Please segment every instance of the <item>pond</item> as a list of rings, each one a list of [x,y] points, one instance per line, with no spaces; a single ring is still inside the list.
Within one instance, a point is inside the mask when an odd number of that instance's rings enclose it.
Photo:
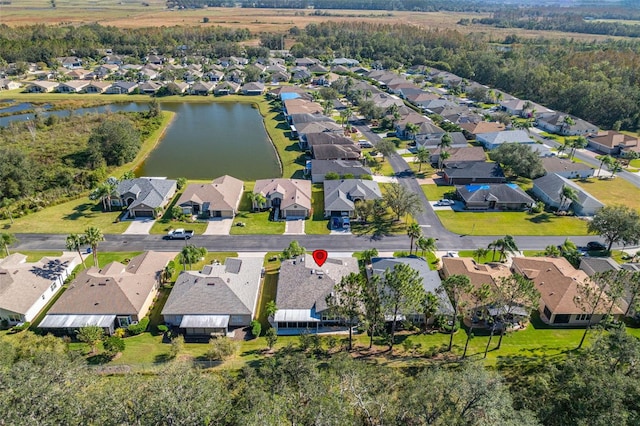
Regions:
[[[137,176],[163,176],[171,178],[185,177],[191,179],[210,179],[227,174],[242,180],[253,180],[280,176],[280,167],[275,149],[268,137],[260,112],[249,104],[239,103],[161,103],[162,109],[176,112],[176,116],[158,145],[136,171]]]
[[[227,174],[243,180],[253,180],[266,178],[279,177],[281,172],[277,155],[264,127],[263,119],[258,110],[249,104],[241,103],[161,103],[161,109],[176,112],[175,116],[160,142],[136,171],[137,176],[162,176],[170,178],[185,177],[191,179],[211,179]],[[147,111],[147,104],[131,102],[113,104],[97,107],[76,109],[71,113],[78,115],[89,113]],[[25,121],[34,117],[32,113],[0,117],[0,126],[5,126],[14,121]],[[69,115],[71,111],[62,110],[58,111],[42,111],[40,116],[45,117],[52,114],[64,117]]]

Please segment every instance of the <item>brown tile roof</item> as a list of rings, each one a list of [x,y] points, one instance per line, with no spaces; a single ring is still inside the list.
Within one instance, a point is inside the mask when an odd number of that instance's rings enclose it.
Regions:
[[[473,123],[471,122],[458,124],[461,128],[472,134],[490,133],[502,131],[506,128],[503,123],[491,122],[482,121],[477,123]]]
[[[180,206],[185,203],[191,202],[195,202],[201,205],[207,202],[210,204],[209,210],[229,210],[236,211],[240,198],[242,195],[244,186],[243,181],[227,175],[215,179],[211,184],[192,184],[188,185],[176,204]]]
[[[533,258],[515,257],[513,261],[513,270],[534,281],[534,282],[541,295],[541,310],[545,305],[553,314],[581,314],[586,313],[574,302],[574,298],[579,297],[578,283],[586,283],[595,286],[584,271],[575,269],[565,258],[557,258],[537,257]],[[600,314],[605,313],[610,304],[605,300],[595,312]],[[613,311],[614,315],[622,313],[620,309],[616,307]]]
[[[306,100],[306,99],[297,98],[295,99],[290,99],[283,101],[285,107],[288,115],[299,114],[303,113],[320,114],[323,112],[323,107],[318,103]]]
[[[102,268],[93,267],[82,271],[48,312],[50,314],[116,314],[131,315],[146,314],[140,311],[154,286],[158,281],[159,275],[168,262],[176,256],[176,252],[158,252],[148,251],[132,259],[126,266],[119,262],[112,262]]]
[[[592,142],[606,147],[613,148],[618,146],[629,147],[633,147],[637,146],[639,142],[638,138],[627,135],[614,131],[606,131],[598,134],[589,138]]]
[[[307,209],[311,209],[311,194],[312,196],[311,182],[307,180],[291,179],[282,179],[270,179],[256,180],[254,188],[254,193],[260,193],[266,197],[275,192],[283,193],[282,203],[280,208],[284,210],[295,203]]]
[[[470,281],[474,288],[478,288],[485,284],[489,284],[494,289],[501,277],[507,277],[511,275],[509,268],[505,265],[497,263],[483,264],[477,264],[472,258],[458,258],[442,257],[442,263],[443,265],[442,270],[445,278],[454,275],[464,275],[469,277]],[[469,295],[464,295],[463,299],[470,301]]]

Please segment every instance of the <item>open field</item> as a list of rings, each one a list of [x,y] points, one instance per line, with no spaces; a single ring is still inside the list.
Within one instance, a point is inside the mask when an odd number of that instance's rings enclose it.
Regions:
[[[511,28],[495,28],[473,24],[462,26],[456,23],[461,19],[489,17],[488,13],[431,12],[391,12],[379,10],[330,10],[330,16],[315,16],[308,12],[304,16],[297,15],[302,11],[295,9],[260,9],[218,8],[178,10],[168,10],[164,0],[146,0],[147,6],[142,6],[143,1],[125,0],[56,0],[56,8],[52,8],[50,0],[13,0],[12,4],[0,6],[1,23],[13,26],[40,23],[55,25],[62,23],[69,24],[96,23],[126,28],[182,25],[197,26],[219,26],[235,28],[247,28],[253,32],[285,32],[295,26],[301,28],[311,23],[318,23],[328,21],[357,21],[362,22],[415,25],[431,29],[454,29],[465,34],[473,34],[475,38],[481,38],[490,41],[500,41],[507,35],[516,34],[521,37],[532,38],[562,38],[578,40],[600,40],[624,37],[615,37],[553,31],[540,31]],[[294,43],[293,38],[285,41],[288,48]],[[205,17],[209,18],[209,23],[202,23]],[[247,42],[253,45],[257,40]]]
[[[629,182],[621,178],[617,177],[613,179],[602,179],[592,178],[584,180],[577,180],[574,182],[606,205],[622,204],[640,211],[640,198],[631,194],[638,194],[638,188]]]

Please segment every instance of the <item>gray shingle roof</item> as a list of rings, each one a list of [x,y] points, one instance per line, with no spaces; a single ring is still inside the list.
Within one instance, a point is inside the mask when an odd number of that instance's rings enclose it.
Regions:
[[[353,174],[354,176],[371,175],[371,171],[368,167],[364,167],[359,161],[355,160],[311,160],[311,172],[314,174],[318,174],[325,175],[330,172],[334,172],[340,175]]]
[[[493,184],[491,185],[474,185],[456,186],[457,193],[462,197],[465,203],[474,202],[483,202],[489,200],[493,200],[502,203],[518,203],[531,204],[534,202],[517,184]]]
[[[162,311],[162,315],[184,315],[189,314],[212,315],[254,315],[260,282],[263,258],[227,258],[224,265],[206,265],[201,272],[189,271],[181,274],[176,282]]]
[[[498,163],[486,162],[465,162],[453,163],[451,162],[447,163],[445,170],[446,175],[450,178],[456,179],[467,178],[474,178],[478,179],[485,178],[503,178],[504,174],[502,168]]]
[[[136,178],[137,179],[124,180],[120,182],[117,187],[117,192],[122,196],[128,193],[132,193],[136,196],[136,200],[129,206],[129,210],[142,204],[152,208],[161,207],[166,197],[173,195],[172,193],[175,189],[176,181],[168,179]]]
[[[359,158],[361,150],[353,144],[351,146],[347,145],[336,145],[325,144],[313,146],[313,155],[315,159],[336,159],[355,160]]]
[[[393,270],[396,264],[406,264],[418,272],[422,280],[422,285],[425,291],[437,295],[440,301],[438,308],[438,314],[453,314],[453,307],[445,291],[439,291],[441,288],[441,280],[437,271],[431,271],[426,261],[420,258],[372,258],[372,270],[375,275],[384,276],[386,269]]]
[[[321,268],[317,266],[312,257],[308,255],[300,256],[295,260],[287,260],[282,263],[279,275],[276,303],[279,309],[313,309],[317,312],[327,309],[326,298],[331,292],[337,282],[350,273],[359,273],[358,264],[356,258],[328,258]],[[316,274],[320,270],[321,274]]]
[[[355,179],[346,179],[344,180],[329,180],[324,182],[324,207],[325,211],[348,211],[354,209],[354,199],[374,200],[383,198],[378,183],[374,181]]]
[[[578,204],[583,205],[589,199],[593,202],[599,204],[604,208],[604,204],[601,203],[594,197],[572,181],[561,176],[555,173],[552,173],[533,180],[534,187],[545,193],[553,202],[558,203],[562,202],[560,195],[564,185],[571,187],[577,192]]]

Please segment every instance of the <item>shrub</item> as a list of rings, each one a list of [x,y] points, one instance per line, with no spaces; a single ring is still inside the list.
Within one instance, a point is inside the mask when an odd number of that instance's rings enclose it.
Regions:
[[[135,336],[133,335],[138,335],[146,331],[147,327],[149,323],[149,318],[145,317],[136,324],[132,324],[128,326],[127,330],[130,335]]]
[[[20,332],[26,330],[30,327],[30,322],[25,322],[18,325],[16,325],[12,327],[12,331],[16,332]]]
[[[299,338],[299,342],[300,348],[301,350],[306,352],[313,344],[313,337],[308,330],[304,330],[300,333]]]
[[[166,333],[168,330],[168,326],[164,325],[158,325],[157,328],[158,331],[162,333]]]
[[[238,343],[227,337],[219,337],[217,338],[213,338],[210,340],[208,349],[205,355],[210,361],[217,360],[223,360],[227,359],[237,352],[239,348]]]
[[[258,338],[260,336],[261,332],[261,324],[259,321],[255,320],[254,319],[251,323],[251,329],[252,335],[256,338]]]
[[[277,335],[275,328],[269,328],[265,334],[267,343],[269,349],[272,349],[273,347],[276,343],[278,338]]]
[[[334,172],[330,172],[325,175],[325,180],[337,180],[341,177],[340,176],[338,173]]]
[[[0,322],[0,327],[2,327],[4,329],[8,328],[8,324],[9,324],[7,319],[2,319]]]
[[[127,331],[123,328],[117,328],[114,332],[114,336],[121,338],[122,338],[125,336],[126,332]]]
[[[178,335],[178,336],[171,340],[171,346],[169,354],[169,358],[172,359],[176,358],[179,353],[184,349],[184,338],[182,335]]]
[[[125,350],[125,341],[121,338],[114,335],[106,338],[103,343],[104,351],[109,355],[114,355]]]

